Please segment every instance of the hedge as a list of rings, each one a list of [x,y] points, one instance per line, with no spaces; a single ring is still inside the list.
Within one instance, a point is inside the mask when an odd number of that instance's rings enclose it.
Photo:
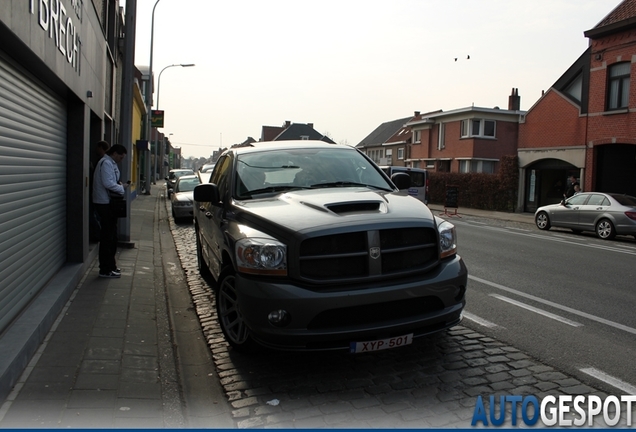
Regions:
[[[458,186],[458,207],[462,207],[496,211],[514,212],[517,204],[519,172],[517,156],[504,156],[500,159],[499,170],[497,174],[472,173],[457,173],[429,172],[429,203],[444,205],[446,190],[446,186]]]

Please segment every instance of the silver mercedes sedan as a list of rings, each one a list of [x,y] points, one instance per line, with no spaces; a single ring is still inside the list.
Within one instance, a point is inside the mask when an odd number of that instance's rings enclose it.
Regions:
[[[600,239],[611,239],[618,235],[632,235],[636,239],[636,197],[624,194],[593,192],[583,192],[574,195],[561,203],[543,206],[537,209],[535,213],[535,222],[537,227],[542,230],[547,230],[553,227],[569,228],[576,233],[587,231],[595,232]]]

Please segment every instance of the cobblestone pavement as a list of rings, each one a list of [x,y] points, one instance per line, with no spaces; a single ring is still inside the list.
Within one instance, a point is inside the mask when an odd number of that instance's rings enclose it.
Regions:
[[[531,358],[523,352],[462,325],[440,334],[417,340],[407,347],[367,354],[267,352],[253,357],[242,355],[229,349],[216,322],[215,304],[209,284],[200,275],[197,269],[195,236],[193,224],[175,224],[171,219],[171,228],[195,306],[225,392],[233,408],[232,415],[238,428],[465,428],[470,427],[477,398],[480,394],[486,401],[492,395],[533,395],[540,399],[549,394],[595,394],[605,399],[606,394]],[[509,414],[505,426],[511,426]]]

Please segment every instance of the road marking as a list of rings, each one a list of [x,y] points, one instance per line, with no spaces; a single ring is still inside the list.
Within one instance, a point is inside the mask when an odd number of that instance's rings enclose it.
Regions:
[[[605,245],[598,245],[587,242],[590,239],[582,238],[577,239],[569,236],[561,235],[556,232],[550,235],[546,233],[547,234],[532,233],[531,231],[525,232],[518,230],[514,231],[508,228],[485,226],[465,223],[462,224],[494,231],[505,232],[510,234],[535,238],[550,241],[586,247],[594,249],[598,249],[632,255],[636,255],[636,248],[634,248],[629,245],[615,245],[609,242]],[[453,222],[457,225],[461,224]]]
[[[496,294],[491,294],[489,295],[498,299],[512,304],[525,309],[566,324],[575,327],[579,327],[584,325],[579,323],[543,310],[509,298],[507,297]]]
[[[484,327],[491,328],[501,327],[500,326],[492,322],[488,321],[468,312],[463,311],[465,312],[462,312],[463,317],[480,325]]]
[[[609,375],[605,373],[594,368],[581,368],[580,371],[595,378],[608,384],[618,389],[624,391],[628,395],[632,395],[636,394],[636,387],[619,379]]]
[[[519,296],[527,298],[532,300],[573,314],[594,321],[619,329],[632,334],[636,334],[636,329],[602,318],[555,303],[505,286],[492,282],[471,275],[467,275],[469,279],[512,293]]]

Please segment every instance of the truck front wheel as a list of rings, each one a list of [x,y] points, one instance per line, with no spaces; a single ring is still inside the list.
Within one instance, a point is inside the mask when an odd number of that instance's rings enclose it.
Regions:
[[[243,318],[239,299],[235,287],[235,276],[233,272],[226,272],[221,275],[216,293],[216,304],[218,319],[223,333],[227,342],[235,349],[240,352],[248,354],[254,353],[259,350],[258,344],[251,338],[249,330]]]

